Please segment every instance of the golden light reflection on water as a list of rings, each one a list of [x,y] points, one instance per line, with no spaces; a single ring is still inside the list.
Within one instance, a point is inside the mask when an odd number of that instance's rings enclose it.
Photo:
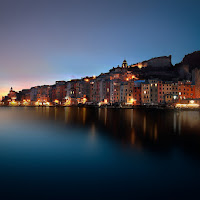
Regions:
[[[107,108],[105,108],[104,111],[104,123],[106,126],[107,120]]]
[[[154,127],[154,140],[157,140],[158,136],[157,123],[156,123]]]
[[[106,134],[124,144],[128,143],[132,145],[144,144],[144,141],[148,141],[154,143],[158,143],[168,137],[168,139],[174,135],[180,137],[183,135],[196,135],[200,136],[200,112],[198,111],[159,111],[157,110],[151,111],[139,109],[122,109],[94,108],[94,109],[70,107],[61,108],[41,107],[30,108],[1,108],[0,117],[1,123],[8,124],[14,119],[23,119],[28,120],[41,119],[50,119],[55,120],[55,123],[59,122],[80,127],[89,127],[90,136],[94,137],[98,131],[102,131]]]
[[[136,136],[135,135],[135,131],[136,130],[132,129],[131,136],[131,143],[132,145],[135,144]]]
[[[143,123],[143,132],[145,136],[146,133],[146,116],[144,116]]]
[[[86,116],[86,108],[83,108],[83,124],[85,124]]]

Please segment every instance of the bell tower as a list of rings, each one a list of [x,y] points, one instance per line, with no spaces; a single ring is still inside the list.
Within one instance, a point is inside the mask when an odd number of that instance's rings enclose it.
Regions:
[[[123,63],[122,64],[122,68],[127,68],[128,65],[126,60],[124,59]]]

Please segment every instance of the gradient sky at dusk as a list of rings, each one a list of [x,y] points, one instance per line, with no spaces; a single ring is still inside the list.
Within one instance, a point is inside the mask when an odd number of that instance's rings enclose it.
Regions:
[[[88,75],[97,75],[102,72],[106,72],[113,66],[120,65],[125,57],[129,64],[138,62],[158,56],[168,55],[172,54],[172,63],[174,64],[181,61],[184,55],[200,49],[200,11],[200,0],[100,0],[0,0],[0,96],[7,94],[11,85],[16,90],[42,84],[52,84],[57,80],[67,80],[82,77]]]

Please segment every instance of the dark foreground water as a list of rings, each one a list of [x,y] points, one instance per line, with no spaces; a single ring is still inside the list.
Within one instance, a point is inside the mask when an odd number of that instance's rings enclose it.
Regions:
[[[9,199],[15,200],[28,199],[52,199],[56,200],[69,199],[181,199],[200,199],[200,111],[192,111],[153,110],[133,109],[120,110],[108,109],[64,108],[16,108],[0,107],[0,200]]]

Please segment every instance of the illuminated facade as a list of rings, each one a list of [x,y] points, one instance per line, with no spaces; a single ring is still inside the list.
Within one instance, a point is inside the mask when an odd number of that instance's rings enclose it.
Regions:
[[[143,105],[150,104],[150,85],[148,81],[146,81],[146,82],[141,84],[141,104]]]
[[[191,85],[193,84],[189,81],[184,81],[186,82],[178,82],[178,93],[179,99],[185,99],[196,98],[195,91],[195,85]]]
[[[166,104],[171,105],[175,103],[179,103],[183,100],[200,98],[200,70],[196,69],[192,71],[192,82],[188,81],[165,81],[157,79],[139,80],[140,75],[130,67],[128,67],[126,60],[124,60],[121,67],[113,68],[107,73],[102,73],[98,76],[85,77],[80,79],[76,79],[68,81],[58,81],[53,85],[46,85],[33,87],[30,89],[26,89],[16,92],[11,88],[7,96],[2,98],[3,105],[28,105],[28,101],[32,105],[65,105],[81,103],[86,104],[84,103],[99,105],[99,103],[103,105],[117,103],[124,105],[162,105]]]

